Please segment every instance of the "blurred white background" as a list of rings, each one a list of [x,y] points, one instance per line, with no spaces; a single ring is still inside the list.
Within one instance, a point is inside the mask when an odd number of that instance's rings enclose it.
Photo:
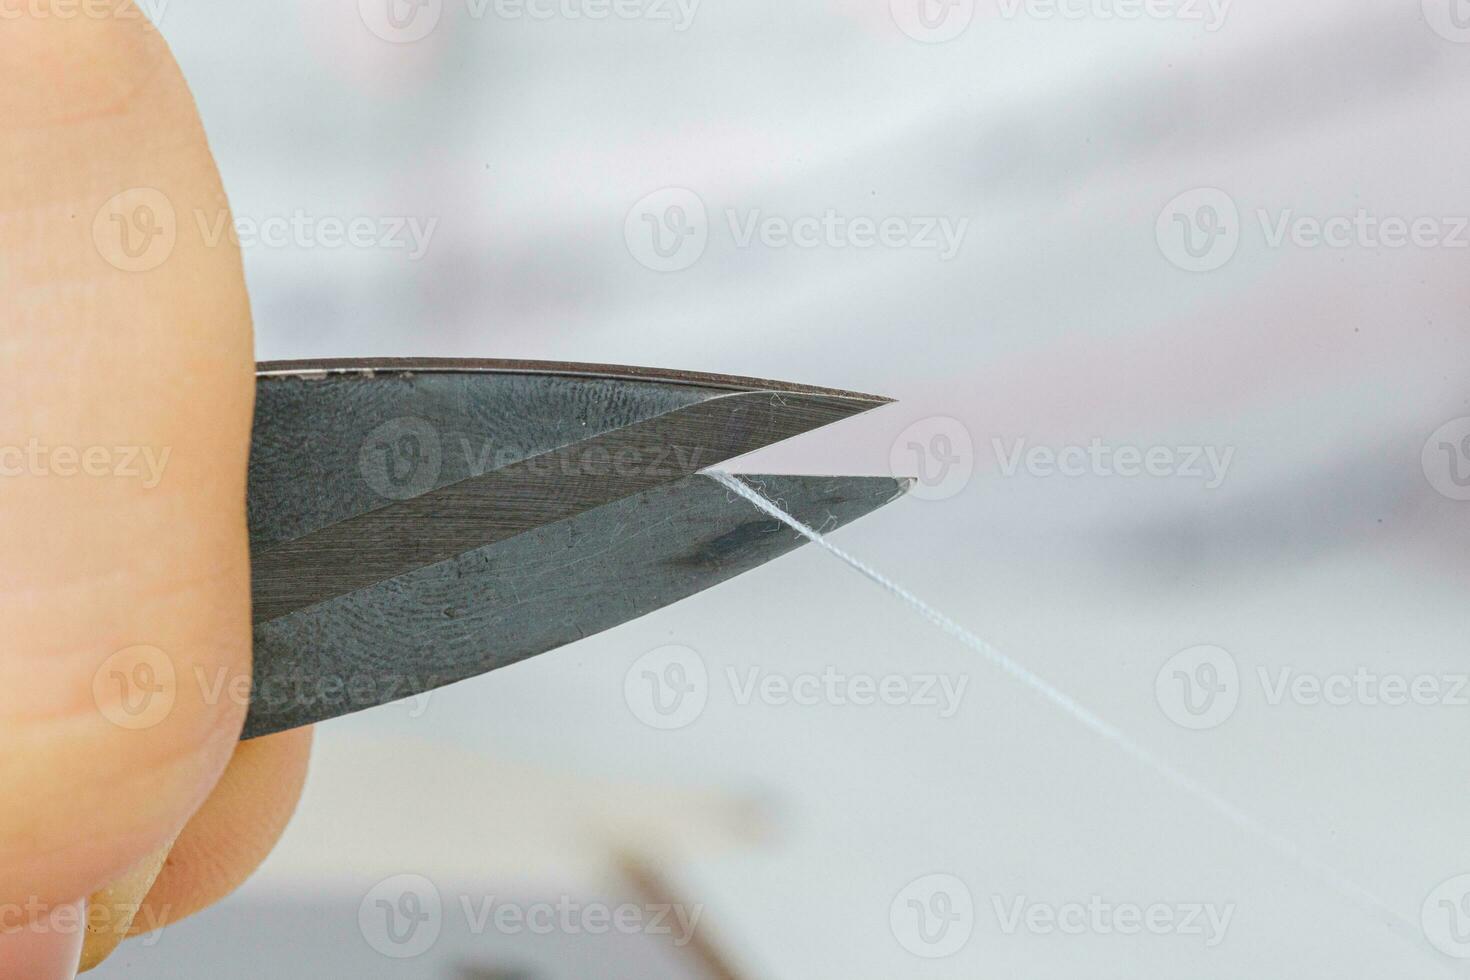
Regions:
[[[740,976],[781,978],[1422,977],[1470,973],[1470,787],[1466,593],[1469,497],[1470,5],[1466,0],[740,0],[175,0],[150,2],[199,99],[242,234],[261,356],[468,355],[629,363],[756,375],[890,394],[900,404],[739,462],[743,472],[919,473],[919,493],[838,534],[838,540],[1397,912],[1367,910],[1056,710],[815,548],[643,620],[477,681],[323,726],[308,796],[282,847],[244,891],[212,912],[120,952],[99,977],[695,977],[714,975],[661,935],[536,934],[465,916],[484,902],[628,902],[627,854],[655,861]],[[674,731],[645,725],[624,687],[641,656],[672,643],[691,649],[706,671],[704,710]],[[829,667],[848,678],[955,685],[957,703],[854,704],[825,693],[808,705],[743,695],[749,677],[821,675]],[[374,897],[405,895],[400,876],[441,900],[438,938],[412,959],[382,955]],[[332,222],[358,227],[357,244],[330,247]]]

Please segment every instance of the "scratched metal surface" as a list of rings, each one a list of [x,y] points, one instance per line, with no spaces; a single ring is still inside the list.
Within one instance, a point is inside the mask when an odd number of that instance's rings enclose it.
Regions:
[[[287,541],[400,499],[447,486],[474,475],[485,453],[504,462],[524,459],[579,440],[724,394],[717,390],[685,385],[631,384],[618,380],[523,374],[395,371],[373,375],[357,372],[270,376],[259,381],[250,470],[249,526],[252,550]],[[388,469],[383,452],[414,456]]]
[[[705,476],[693,476],[640,493],[262,624],[255,629],[255,682],[244,737],[257,737],[390,702],[509,665],[639,617],[754,568],[799,547],[804,540]],[[826,531],[846,524],[901,496],[904,485],[889,478],[821,477],[750,477],[804,521]]]
[[[882,404],[883,398],[746,381],[759,390],[705,386],[698,375],[568,376],[540,366],[534,371],[507,371],[503,361],[486,370],[398,364],[322,373],[305,365],[292,374],[275,367],[259,380],[250,492],[254,622],[262,623],[653,487]]]

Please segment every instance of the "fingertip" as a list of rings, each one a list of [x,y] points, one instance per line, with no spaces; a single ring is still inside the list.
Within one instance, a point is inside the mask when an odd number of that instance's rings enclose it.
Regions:
[[[241,743],[218,785],[176,841],[168,859],[133,923],[133,934],[151,931],[194,914],[228,896],[251,876],[279,842],[299,804],[308,772],[314,729],[303,728]]]
[[[81,7],[56,0],[29,0],[22,4],[6,4],[0,7],[0,27],[5,31],[5,43],[0,48],[0,120],[12,127],[59,124],[106,114],[124,106],[154,73],[168,65],[167,49],[160,35],[136,3],[125,0],[90,0]]]

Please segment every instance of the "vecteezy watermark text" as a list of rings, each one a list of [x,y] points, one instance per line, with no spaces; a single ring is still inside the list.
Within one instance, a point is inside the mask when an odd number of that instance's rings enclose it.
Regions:
[[[942,261],[952,261],[962,250],[971,219],[945,215],[865,214],[847,213],[830,208],[818,213],[791,215],[773,213],[761,208],[729,208],[724,211],[724,226],[734,249],[866,251],[873,250],[929,252]],[[624,227],[625,242],[631,255],[642,265],[657,272],[677,272],[691,267],[705,254],[712,232],[707,208],[699,194],[685,188],[665,188],[643,197],[627,214]]]
[[[364,440],[359,450],[359,471],[370,488],[387,499],[411,499],[437,487],[447,465],[459,478],[479,476],[513,467],[534,477],[575,476],[632,478],[641,477],[665,478],[693,474],[713,462],[717,454],[711,448],[681,444],[609,446],[595,443],[579,444],[533,455],[525,448],[507,446],[463,432],[446,437],[435,424],[419,417],[399,417],[375,427]]]
[[[735,704],[745,706],[756,703],[774,707],[797,706],[869,707],[875,706],[933,708],[941,719],[950,719],[958,712],[970,679],[967,675],[916,674],[912,675],[889,674],[880,676],[843,672],[830,665],[819,672],[785,674],[754,666],[743,670],[727,666],[725,674]]]
[[[229,702],[250,707],[263,716],[318,707],[330,709],[333,713],[360,710],[401,701],[406,701],[409,718],[418,719],[426,712],[434,690],[446,681],[434,674],[367,672],[326,675],[302,670],[271,674],[257,680],[223,669],[208,671],[196,666],[193,672],[204,702],[210,704]]]
[[[821,214],[792,217],[767,214],[758,208],[743,212],[727,208],[725,215],[736,248],[750,248],[756,243],[768,249],[794,248],[799,249],[907,249],[936,252],[940,261],[950,261],[959,254],[971,219],[936,215],[871,217],[863,215],[849,216],[830,208]]]
[[[639,21],[669,24],[676,33],[686,32],[692,25],[703,0],[465,0],[467,9],[473,18],[482,18],[488,13],[499,19],[514,21],[518,20],[547,21],[556,19],[598,21],[608,20]]]
[[[989,904],[999,931],[1007,936],[1024,932],[1040,936],[1151,936],[1194,938],[1210,949],[1225,942],[1237,905],[1206,902],[1116,901],[1095,894],[1082,901],[1045,902],[1024,894],[998,894],[991,894]],[[890,924],[894,937],[906,951],[923,959],[950,957],[965,947],[978,924],[979,909],[965,880],[950,874],[929,874],[912,881],[897,893],[890,905]]]
[[[333,250],[344,249],[404,251],[410,261],[417,261],[426,254],[439,223],[438,217],[360,215],[356,216],[313,215],[299,208],[287,214],[265,216],[235,215],[232,222],[229,212],[221,210],[212,213],[196,209],[193,215],[203,241],[209,247],[217,247],[226,236],[242,249],[262,248],[314,250]]]
[[[283,714],[295,716],[319,707],[334,714],[405,701],[410,718],[419,719],[427,710],[432,693],[446,681],[438,675],[373,671],[329,674],[300,670],[272,673],[257,680],[237,668],[194,664],[190,670],[181,670],[170,655],[154,645],[135,645],[113,653],[94,672],[92,687],[94,701],[102,716],[117,727],[137,731],[154,728],[169,718],[192,680],[194,703],[216,706],[224,703],[249,708],[261,717]]]
[[[172,453],[172,447],[158,447],[135,445],[48,445],[33,437],[23,444],[0,445],[0,478],[37,477],[73,478],[81,477],[135,480],[146,489],[154,489],[160,484]]]
[[[960,709],[969,685],[969,676],[919,673],[879,675],[846,671],[833,666],[810,672],[773,671],[762,666],[728,667],[714,678],[722,681],[730,703],[737,707],[760,705],[771,708],[903,709],[933,712],[942,719],[952,718]],[[646,653],[630,666],[624,677],[624,698],[634,716],[651,727],[663,730],[683,729],[702,716],[716,687],[703,657],[686,646],[670,645]]]
[[[507,936],[564,936],[641,935],[663,937],[679,949],[693,941],[705,907],[701,904],[665,903],[604,903],[563,895],[540,901],[513,901],[492,895],[459,894],[448,901],[438,886],[425,875],[401,874],[380,881],[363,897],[358,914],[359,931],[373,950],[392,959],[409,959],[425,954],[437,944],[449,915],[459,915],[466,932],[474,937],[494,933]]]
[[[10,21],[22,19],[87,20],[141,20],[154,26],[160,24],[171,0],[0,0],[0,21]]]
[[[162,928],[172,916],[172,905],[156,906],[139,902],[124,903],[96,902],[83,907],[73,904],[57,906],[49,904],[32,895],[21,903],[0,903],[0,934],[27,933],[34,935],[76,935],[85,931],[95,935],[115,935],[124,938],[136,926],[142,934],[137,941],[145,948],[156,946],[163,936]]]
[[[685,33],[693,24],[702,0],[463,0],[463,13],[472,23],[491,17],[502,22],[523,22],[574,21],[578,22],[635,21],[668,26],[676,33]],[[360,18],[369,31],[380,39],[396,44],[409,44],[426,39],[439,27],[447,5],[445,0],[357,0]]]
[[[1117,21],[1121,22],[1164,21],[1198,24],[1208,33],[1217,32],[1224,26],[1234,0],[996,0],[1002,18],[1008,20],[1024,18],[1042,21]]]
[[[1261,243],[1269,249],[1396,251],[1407,249],[1470,250],[1470,215],[1385,215],[1363,207],[1341,213],[1311,214],[1292,208],[1271,209],[1257,208],[1253,213]],[[1234,197],[1217,188],[1198,188],[1179,195],[1165,206],[1156,224],[1156,237],[1161,252],[1171,263],[1188,272],[1210,272],[1222,268],[1234,258],[1249,228]]]
[[[317,215],[298,208],[288,213],[259,216],[196,208],[192,212],[193,225],[204,248],[217,248],[227,241],[242,249],[375,250],[404,253],[411,262],[425,257],[439,225],[439,217],[404,215]],[[177,248],[181,233],[189,230],[188,218],[181,218],[170,197],[154,187],[133,187],[115,194],[100,206],[93,219],[92,234],[96,250],[107,263],[126,273],[150,272],[167,262]]]
[[[1001,931],[1010,936],[1023,930],[1034,935],[1097,936],[1119,935],[1130,936],[1141,935],[1195,937],[1202,939],[1205,948],[1214,948],[1224,941],[1236,909],[1234,904],[1154,902],[1150,903],[1114,902],[1095,894],[1086,901],[1056,903],[1036,901],[1024,895],[1009,897],[993,895],[991,904]]]
[[[1470,708],[1470,673],[1456,672],[1415,674],[1380,670],[1361,664],[1339,671],[1305,671],[1292,666],[1257,666],[1253,672],[1243,674],[1234,656],[1219,646],[1206,645],[1189,648],[1171,657],[1160,669],[1155,680],[1156,699],[1165,715],[1178,725],[1195,730],[1218,728],[1232,717],[1245,693],[1254,688],[1245,681],[1254,680],[1262,704],[1272,708],[1293,705],[1304,708]]]
[[[1112,446],[1095,437],[1086,445],[1045,446],[1031,445],[1023,438],[1014,439],[1009,446],[1001,438],[993,438],[992,445],[1002,475],[1009,478],[1023,472],[1035,478],[1056,476],[1114,478],[1176,478],[1202,481],[1206,489],[1217,489],[1224,483],[1235,454],[1234,447],[1192,445],[1139,447],[1130,445]]]

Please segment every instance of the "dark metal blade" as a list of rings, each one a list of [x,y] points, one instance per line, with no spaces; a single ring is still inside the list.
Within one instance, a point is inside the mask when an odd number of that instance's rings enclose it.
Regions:
[[[508,665],[635,619],[756,567],[803,544],[805,540],[708,477],[694,475],[630,494],[555,523],[544,525],[266,622],[255,627],[255,680],[244,738],[262,736],[391,702]],[[841,527],[902,495],[904,483],[884,477],[750,477],[806,524],[825,530]]]
[[[251,464],[249,505],[255,623],[262,624],[646,490],[679,480],[715,464],[887,403],[876,396],[740,378],[585,365],[492,361],[275,362],[261,366]]]

